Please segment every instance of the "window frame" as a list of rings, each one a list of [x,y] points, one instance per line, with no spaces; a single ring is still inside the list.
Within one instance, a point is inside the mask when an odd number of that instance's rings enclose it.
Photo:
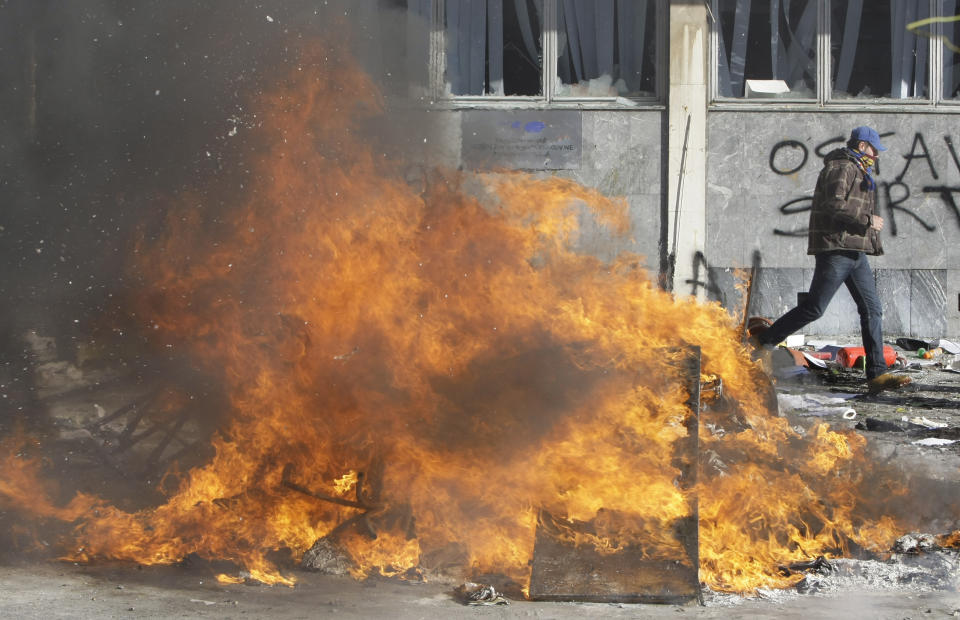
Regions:
[[[817,6],[816,61],[816,99],[792,99],[788,98],[750,99],[742,97],[724,97],[719,94],[719,34],[715,14],[718,0],[707,0],[710,43],[709,89],[711,109],[764,110],[782,110],[803,111],[827,109],[840,112],[870,110],[874,111],[923,112],[937,111],[960,113],[960,99],[943,99],[943,51],[945,46],[939,42],[944,33],[944,23],[938,22],[931,23],[930,36],[919,35],[927,39],[928,51],[927,77],[928,81],[928,96],[922,99],[898,99],[883,97],[858,99],[834,97],[832,92],[831,55],[831,12],[833,0],[813,0]],[[927,0],[931,17],[941,17],[941,3],[936,0]]]
[[[543,53],[543,65],[541,69],[541,95],[532,96],[462,95],[451,95],[445,92],[446,50],[445,13],[445,0],[432,0],[429,51],[429,61],[430,97],[436,104],[457,109],[496,108],[541,109],[545,108],[556,109],[624,110],[665,109],[666,95],[669,66],[667,53],[669,14],[669,0],[651,0],[655,3],[656,21],[654,28],[656,58],[655,95],[651,97],[577,97],[557,96],[555,87],[558,70],[558,30],[559,0],[543,0],[543,22],[541,30],[541,46]]]

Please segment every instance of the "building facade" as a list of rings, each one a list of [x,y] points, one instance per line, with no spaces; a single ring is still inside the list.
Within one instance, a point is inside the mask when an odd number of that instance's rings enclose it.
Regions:
[[[873,261],[885,308],[885,333],[927,338],[960,336],[960,115],[960,21],[955,0],[455,0],[410,0],[389,3],[407,13],[405,63],[429,69],[415,89],[442,121],[447,158],[467,171],[503,167],[564,176],[628,201],[633,230],[629,240],[615,239],[587,224],[580,243],[602,258],[626,249],[643,255],[651,276],[676,293],[718,301],[734,313],[742,312],[742,294],[735,285],[746,269],[756,268],[751,313],[775,316],[792,307],[812,276],[813,260],[806,255],[807,214],[822,156],[844,142],[852,126],[875,126],[889,148],[879,162],[878,187],[886,254]],[[809,335],[856,335],[860,324],[851,297],[842,290],[825,316],[805,330]],[[425,46],[410,44],[414,31]]]

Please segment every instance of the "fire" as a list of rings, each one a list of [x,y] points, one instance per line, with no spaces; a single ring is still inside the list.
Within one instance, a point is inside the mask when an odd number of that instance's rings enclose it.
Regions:
[[[327,536],[347,553],[352,575],[404,575],[444,552],[473,573],[499,573],[527,584],[539,510],[566,521],[593,521],[596,533],[576,541],[610,553],[636,542],[655,558],[677,520],[688,516],[694,494],[700,510],[700,579],[713,588],[736,591],[791,584],[798,578],[777,571],[785,563],[845,553],[850,545],[883,548],[897,536],[897,523],[866,512],[859,491],[867,465],[863,440],[821,425],[803,435],[766,409],[759,386],[764,381],[722,307],[669,296],[651,283],[632,254],[607,263],[576,251],[580,220],[593,217],[614,234],[628,234],[625,204],[567,180],[510,173],[472,175],[449,170],[428,170],[423,185],[407,182],[406,164],[361,139],[363,125],[385,114],[384,100],[352,60],[335,45],[305,55],[297,69],[259,107],[264,143],[252,163],[253,187],[228,214],[215,214],[192,198],[172,210],[165,237],[140,245],[132,272],[144,286],[134,305],[160,343],[174,343],[217,373],[230,397],[231,423],[214,441],[215,454],[207,465],[187,472],[164,504],[131,513],[81,496],[62,509],[22,492],[33,483],[5,475],[23,465],[6,445],[0,496],[6,505],[77,525],[66,557],[78,561],[115,557],[145,564],[177,562],[189,554],[233,561],[259,582],[293,584],[275,563],[278,549],[297,559],[316,541]],[[726,407],[706,408],[700,420],[700,479],[693,489],[676,484],[681,470],[670,455],[687,434],[689,389],[677,364],[690,344],[701,347],[704,377],[722,378]]]
[[[337,493],[341,495],[356,487],[358,480],[358,474],[354,471],[349,471],[341,477],[333,481],[333,486]]]
[[[960,530],[955,530],[949,534],[938,537],[937,543],[941,546],[947,548],[960,548]]]
[[[89,513],[101,504],[97,499],[84,494],[78,494],[65,506],[61,507],[53,504],[51,497],[57,494],[56,488],[41,476],[41,463],[39,458],[31,454],[37,442],[19,429],[10,436],[0,440],[0,471],[4,472],[0,480],[0,509],[13,509],[18,506],[29,505],[32,512],[39,517],[56,519],[62,521],[74,521]]]

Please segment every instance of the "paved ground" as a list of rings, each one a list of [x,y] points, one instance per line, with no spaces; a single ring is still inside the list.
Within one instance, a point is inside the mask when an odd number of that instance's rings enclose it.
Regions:
[[[907,574],[864,576],[858,567],[858,578],[839,581],[816,592],[779,591],[748,598],[706,594],[705,605],[625,605],[512,601],[506,606],[474,607],[464,605],[453,596],[454,584],[401,582],[377,579],[359,583],[348,578],[300,572],[296,588],[218,584],[212,567],[196,564],[165,567],[118,565],[81,566],[37,558],[22,558],[0,551],[0,618],[313,618],[319,616],[358,618],[637,618],[804,618],[820,615],[891,619],[960,617],[957,555],[945,555],[934,569],[939,581],[934,590],[924,579]],[[952,358],[922,364],[911,357],[914,365],[901,371],[913,377],[913,384],[902,390],[873,396],[866,394],[859,373],[833,370],[809,372],[794,368],[782,354],[776,384],[782,413],[800,423],[818,418],[865,435],[880,457],[895,460],[912,473],[915,483],[929,486],[931,496],[960,497],[960,443],[946,443],[960,437],[960,374],[944,367]],[[943,514],[937,533],[960,527],[960,514]],[[879,565],[869,570],[889,570]]]
[[[296,588],[235,585],[221,586],[200,570],[177,567],[135,569],[130,567],[87,567],[48,563],[0,566],[0,617],[33,620],[60,618],[311,618],[321,617],[414,619],[419,618],[537,618],[562,619],[603,618],[722,618],[792,619],[824,617],[887,619],[960,617],[960,592],[920,592],[887,588],[866,590],[860,587],[823,594],[770,593],[763,597],[744,599],[737,597],[708,601],[706,605],[637,605],[511,601],[507,606],[467,607],[454,599],[450,585],[374,580],[362,583],[346,578],[303,573]]]
[[[867,394],[861,371],[832,367],[825,369],[812,368],[808,370],[795,366],[792,358],[781,350],[775,360],[775,379],[781,414],[802,421],[821,419],[835,428],[853,430],[864,435],[880,454],[891,455],[919,478],[925,475],[936,480],[957,483],[960,496],[960,356],[945,355],[934,360],[917,359],[917,354],[897,349],[905,365],[899,363],[893,372],[911,377],[912,383],[904,388],[875,395]],[[960,513],[953,516],[960,528]]]

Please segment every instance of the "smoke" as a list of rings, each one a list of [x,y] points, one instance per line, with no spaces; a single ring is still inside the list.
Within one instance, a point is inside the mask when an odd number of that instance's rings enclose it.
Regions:
[[[621,509],[635,498],[622,492],[633,472],[667,467],[656,447],[683,429],[658,393],[639,392],[605,375],[598,348],[578,362],[576,341],[597,336],[631,368],[647,349],[665,341],[702,342],[711,364],[730,363],[723,380],[732,395],[747,388],[751,373],[730,345],[723,310],[674,305],[622,271],[606,272],[611,300],[585,304],[581,292],[603,280],[596,261],[561,261],[552,272],[528,269],[574,227],[544,196],[563,185],[502,184],[516,222],[485,216],[446,183],[434,183],[429,201],[377,177],[383,167],[394,173],[400,154],[413,176],[426,161],[433,138],[423,79],[423,50],[405,36],[424,27],[374,3],[276,2],[181,5],[105,2],[63,7],[49,3],[4,5],[27,33],[7,64],[17,86],[8,111],[23,122],[4,124],[4,166],[18,182],[17,205],[3,226],[22,277],[10,285],[20,299],[15,322],[48,322],[66,343],[144,316],[164,324],[157,337],[211,351],[207,366],[222,370],[236,389],[232,402],[250,424],[219,444],[216,463],[186,480],[178,497],[157,513],[115,514],[120,524],[147,524],[148,540],[159,545],[208,523],[224,501],[233,507],[219,528],[246,549],[265,527],[243,514],[265,515],[264,492],[279,508],[290,500],[277,490],[293,445],[305,454],[303,473],[341,475],[359,452],[398,454],[401,464],[388,481],[402,491],[411,480],[428,481],[407,500],[432,517],[453,510],[435,498],[436,489],[464,485],[458,478],[481,474],[481,483],[459,498],[465,523],[509,491],[527,503],[545,463],[577,464],[563,475],[563,499],[597,499],[590,484],[620,480],[608,500]],[[812,482],[783,471],[784,455],[768,446],[755,457],[757,432],[741,431],[722,455],[729,464],[743,463],[747,484],[719,496],[752,500],[777,495],[789,483],[800,497],[837,495],[838,513],[850,506],[846,481],[825,474],[851,456],[846,441],[823,430],[808,444],[796,440],[794,463]],[[580,430],[613,430],[595,444],[566,441],[511,468],[513,455],[526,455],[555,427],[558,409]],[[344,37],[382,92],[388,114],[380,114],[363,75],[352,81],[333,69]],[[293,503],[294,512],[310,526],[276,533],[266,546],[300,548],[319,521]],[[599,423],[587,413],[612,381],[618,404],[610,415],[630,415],[631,424]],[[582,465],[583,446],[613,447],[627,465]],[[758,507],[754,526],[764,532],[797,531],[794,509],[767,523]],[[716,500],[714,525],[731,525],[739,537],[742,519],[724,512],[740,508]],[[767,488],[751,483],[754,461],[783,476],[774,492],[772,474],[764,474]],[[646,438],[627,432],[648,409],[657,432]],[[503,489],[494,489],[476,462],[507,472]],[[127,289],[146,290],[134,314],[121,302]],[[197,534],[165,557],[178,558],[207,539]],[[788,442],[786,427],[756,415],[757,423]],[[742,546],[746,559],[768,572],[775,563]],[[98,541],[104,554],[125,557],[110,534]],[[833,518],[826,500],[810,503],[813,517]],[[568,513],[591,517],[598,502],[589,500]],[[200,487],[221,470],[228,489]],[[395,447],[400,445],[429,447],[430,460]],[[90,520],[85,533],[94,539],[107,518]],[[727,560],[727,543],[717,538],[716,564]],[[144,262],[139,272],[125,269],[132,255]],[[534,312],[513,309],[517,299],[530,301]],[[659,497],[642,483],[636,499]],[[485,282],[497,293],[475,301]],[[247,487],[266,478],[270,492]],[[153,523],[172,513],[166,532]],[[514,529],[531,525],[512,513]],[[668,475],[666,498],[678,497]],[[351,189],[355,176],[373,183]],[[316,450],[333,440],[337,451]],[[250,448],[265,437],[277,442]],[[823,456],[808,466],[805,455]],[[149,274],[129,283],[130,273]]]
[[[415,178],[427,145],[434,144],[431,115],[425,113],[427,24],[399,3],[383,0],[221,0],[202,2],[91,0],[64,3],[47,0],[0,0],[0,188],[5,198],[0,214],[0,253],[4,266],[0,290],[6,302],[0,306],[0,379],[8,407],[0,411],[0,439],[19,425],[42,437],[49,431],[36,380],[37,363],[50,359],[78,361],[80,347],[96,345],[115,367],[132,367],[139,375],[171,372],[168,365],[158,369],[147,326],[128,301],[144,284],[130,276],[138,242],[150,243],[163,234],[170,213],[183,211],[185,199],[211,232],[232,220],[249,191],[259,183],[254,169],[262,148],[264,119],[257,116],[257,103],[296,70],[311,72],[300,52],[328,40],[350,45],[349,53],[381,90],[391,114],[372,116],[359,129],[363,141],[377,141],[385,157],[405,156]],[[73,493],[78,472],[60,453],[48,462],[62,463],[55,474],[65,477],[62,499]],[[132,497],[130,484],[96,491]],[[171,380],[192,388],[199,378],[177,376]],[[39,340],[51,344],[40,361],[35,345]],[[334,152],[337,145],[315,144],[318,152]],[[59,451],[63,446],[50,440],[48,450]]]
[[[23,334],[31,329],[56,338],[59,356],[69,358],[80,343],[115,336],[128,320],[120,301],[135,283],[126,281],[125,269],[134,239],[152,237],[159,229],[173,198],[188,191],[209,222],[230,217],[230,208],[252,184],[250,160],[257,146],[252,136],[263,121],[252,112],[251,102],[299,63],[302,45],[345,32],[355,54],[392,103],[413,100],[399,120],[380,119],[367,132],[384,140],[384,152],[405,152],[415,160],[428,132],[423,112],[411,112],[425,92],[427,27],[395,2],[366,0],[360,2],[311,0],[227,0],[197,3],[155,1],[91,0],[65,3],[46,0],[11,0],[0,3],[0,76],[5,86],[0,95],[0,186],[6,198],[0,216],[0,250],[5,266],[0,292],[9,302],[0,313],[0,348],[11,363],[3,370],[5,382],[25,384]]]

